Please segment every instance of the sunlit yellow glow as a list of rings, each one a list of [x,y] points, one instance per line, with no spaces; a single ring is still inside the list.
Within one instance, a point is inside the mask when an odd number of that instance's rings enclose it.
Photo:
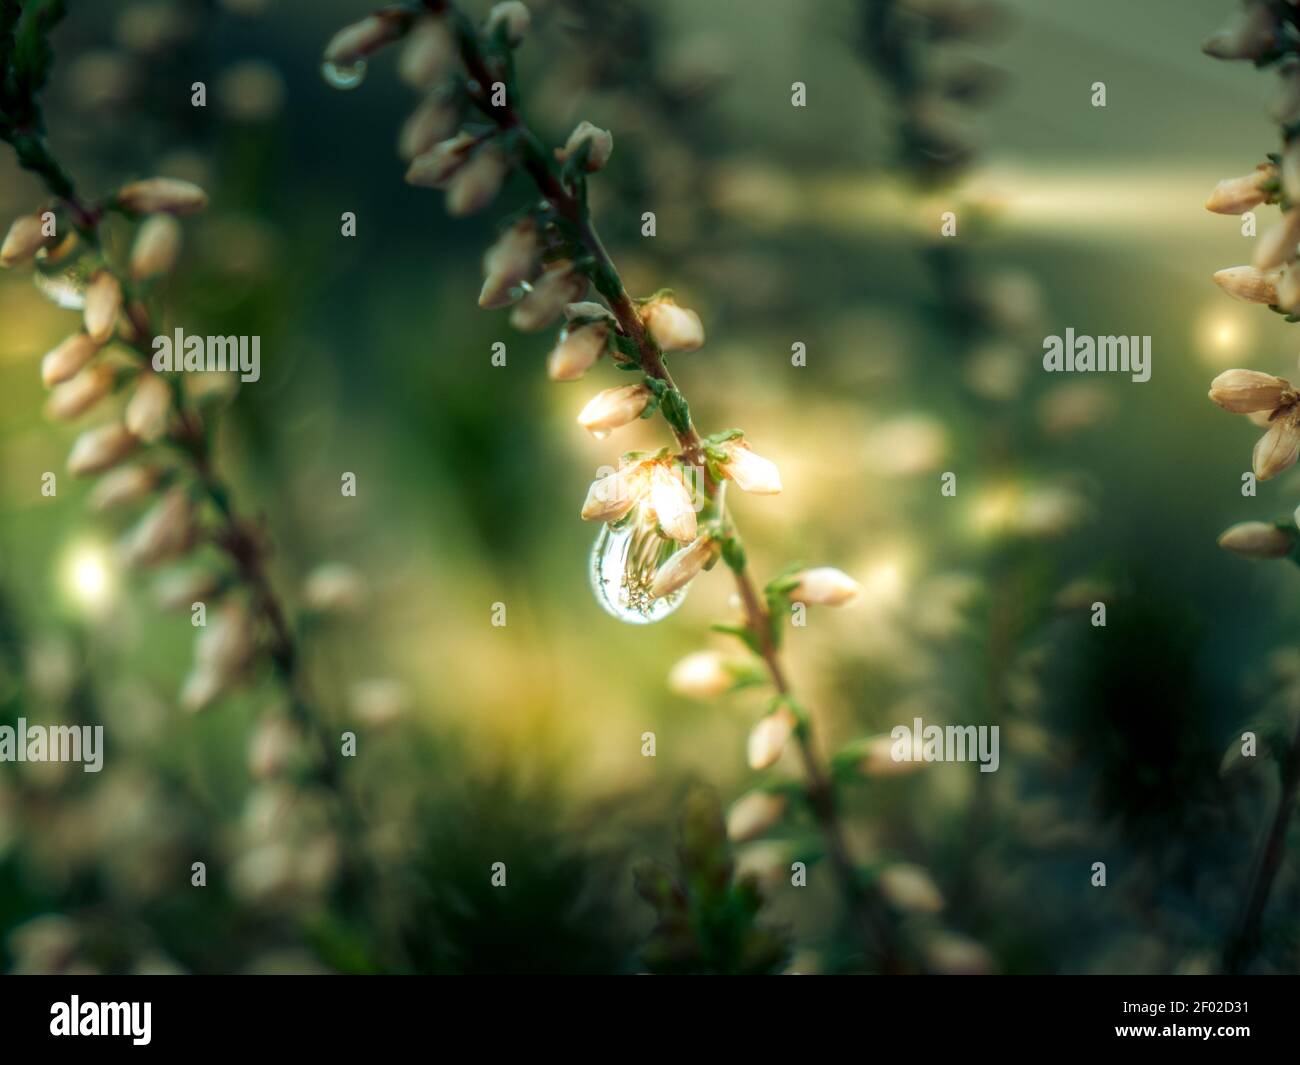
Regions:
[[[1248,352],[1254,340],[1254,329],[1250,319],[1237,308],[1231,305],[1211,305],[1196,319],[1194,339],[1197,353],[1205,364],[1218,367],[1228,367],[1238,364]]]
[[[1019,513],[1022,496],[1020,485],[1008,483],[986,491],[976,498],[971,514],[971,523],[975,532],[984,535],[993,535],[1006,530],[1013,524]]]
[[[72,547],[68,552],[62,565],[61,581],[66,595],[72,603],[87,613],[100,613],[112,602],[116,589],[115,573],[109,553],[102,545],[91,542],[82,542]]]

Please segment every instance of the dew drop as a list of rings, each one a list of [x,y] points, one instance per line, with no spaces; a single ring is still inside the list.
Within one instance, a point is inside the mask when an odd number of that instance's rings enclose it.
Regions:
[[[359,60],[355,63],[350,65],[340,65],[328,60],[322,63],[321,71],[323,78],[331,87],[342,90],[348,90],[356,88],[363,82],[367,67],[364,60]]]
[[[631,624],[651,624],[672,614],[685,598],[688,586],[662,598],[651,598],[649,590],[657,569],[680,545],[659,536],[643,511],[616,525],[603,526],[595,541],[591,557],[591,584],[597,602],[610,614],[619,620]]]
[[[48,271],[42,268],[38,260],[37,268],[33,273],[33,282],[38,290],[61,309],[80,310],[84,308],[87,279],[85,272],[76,267],[60,270]]]

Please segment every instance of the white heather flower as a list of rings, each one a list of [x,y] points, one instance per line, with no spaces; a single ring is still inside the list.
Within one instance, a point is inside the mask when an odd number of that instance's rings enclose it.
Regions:
[[[112,391],[116,375],[112,368],[102,363],[84,369],[69,380],[56,386],[52,391],[45,405],[45,412],[48,417],[58,420],[69,420],[84,414]]]
[[[585,144],[589,145],[585,168],[586,172],[598,172],[606,166],[612,153],[613,139],[610,132],[584,120],[572,131],[563,148],[556,149],[555,156],[561,162],[566,162]]]
[[[858,745],[860,756],[857,765],[858,772],[865,776],[880,777],[901,775],[917,771],[926,765],[919,750],[914,751],[910,731],[907,736],[895,741],[891,735],[883,734],[869,738]],[[896,745],[901,745],[898,753],[909,757],[894,757]]]
[[[854,599],[861,591],[860,585],[847,574],[835,567],[816,567],[798,573],[799,583],[790,594],[791,601],[815,605],[840,606]]]
[[[927,936],[922,948],[925,955],[927,969],[939,975],[968,976],[990,975],[994,970],[993,961],[986,948],[974,940],[956,933],[944,932],[935,932]]]
[[[1277,299],[1276,283],[1278,277],[1274,274],[1266,274],[1250,266],[1237,266],[1218,271],[1213,276],[1213,280],[1229,295],[1244,302],[1259,303],[1273,305]]]
[[[222,586],[221,576],[210,569],[188,568],[173,571],[160,575],[153,585],[154,602],[163,610],[190,610],[195,602],[203,602],[218,594]]]
[[[115,197],[117,203],[126,210],[140,214],[167,213],[177,215],[185,215],[199,212],[208,204],[208,197],[202,188],[190,182],[175,178],[157,177],[128,184],[119,190]]]
[[[711,700],[727,693],[735,683],[736,677],[723,655],[715,651],[706,650],[691,653],[680,660],[672,667],[668,679],[669,688],[678,694],[700,700]]]
[[[585,294],[588,282],[586,276],[569,261],[561,261],[549,265],[533,283],[532,287],[512,309],[509,318],[512,327],[522,332],[537,332],[549,326],[573,300],[579,299]]]
[[[573,321],[580,318],[587,319],[605,319],[611,322],[616,321],[614,314],[603,304],[593,301],[571,303],[564,308],[564,314],[567,321]]]
[[[48,388],[70,379],[95,357],[101,345],[85,333],[79,332],[67,338],[43,357],[41,366],[42,382]]]
[[[353,684],[349,692],[348,705],[350,712],[366,725],[378,728],[387,726],[407,713],[412,701],[411,691],[405,683],[395,678],[376,677],[359,681]]]
[[[124,560],[131,567],[143,567],[174,559],[186,553],[193,544],[197,532],[192,503],[185,491],[179,488],[171,488],[151,507],[123,539],[121,550]]]
[[[496,196],[509,171],[509,165],[505,155],[498,145],[491,143],[481,148],[453,174],[448,183],[445,208],[452,217],[463,217],[473,214],[487,206]]]
[[[149,372],[141,376],[125,409],[124,418],[127,429],[146,443],[155,442],[165,434],[171,412],[173,397],[171,387],[159,374]]]
[[[251,776],[257,780],[268,780],[280,775],[293,763],[303,749],[303,737],[298,725],[282,714],[265,714],[258,724],[249,742],[248,763]]]
[[[697,532],[697,516],[691,493],[676,470],[662,463],[657,463],[651,468],[647,504],[663,534],[669,538],[687,545],[696,539]]]
[[[15,220],[10,227],[0,248],[0,267],[8,268],[25,262],[33,258],[38,250],[50,243],[53,238],[47,238],[43,232],[43,222],[40,215],[24,215]]]
[[[158,214],[148,217],[140,228],[132,248],[130,264],[132,278],[142,280],[159,276],[168,273],[174,265],[179,254],[181,243],[181,226],[172,215]]]
[[[303,601],[308,608],[316,612],[336,615],[355,614],[363,608],[368,597],[368,587],[363,577],[355,568],[344,563],[335,562],[320,565],[308,574],[303,587]]]
[[[747,753],[749,767],[755,771],[770,767],[778,760],[794,729],[795,719],[788,707],[782,705],[777,710],[763,718],[755,725],[749,736]]]
[[[745,842],[755,839],[783,818],[788,805],[788,796],[756,789],[742,796],[731,806],[726,818],[727,835],[732,842]]]
[[[137,448],[138,440],[119,423],[110,423],[85,432],[78,437],[74,443],[67,462],[69,471],[75,475],[92,475],[107,471],[128,457]]]
[[[1278,25],[1275,17],[1264,3],[1252,5],[1229,24],[1212,35],[1202,46],[1203,52],[1211,57],[1223,59],[1259,59],[1272,50],[1277,44]]]
[[[1300,307],[1300,263],[1292,262],[1282,272],[1277,284],[1277,305],[1289,313],[1295,313]]]
[[[935,914],[943,910],[945,903],[942,895],[927,871],[923,867],[909,863],[897,863],[881,871],[877,879],[881,892],[894,907],[905,912]]]
[[[465,165],[471,151],[481,139],[462,130],[455,135],[437,143],[430,149],[412,159],[405,176],[406,183],[419,187],[445,188],[450,179]]]
[[[605,352],[609,337],[609,326],[603,322],[592,322],[574,329],[564,328],[557,343],[547,357],[547,375],[554,381],[567,381],[580,379]]]
[[[507,40],[511,45],[517,45],[523,40],[530,26],[531,16],[527,6],[518,0],[507,0],[494,5],[490,10],[484,28],[485,37],[491,38],[497,31],[499,27],[504,26]]]
[[[590,400],[579,414],[577,420],[580,425],[598,439],[603,439],[615,430],[638,419],[650,401],[652,393],[646,385],[638,383],[605,389]]]
[[[540,265],[541,246],[536,222],[530,216],[518,222],[505,232],[485,253],[483,261],[484,281],[478,301],[480,308],[491,309],[506,306],[516,298],[522,285],[536,275]]]
[[[457,60],[456,45],[453,35],[445,20],[440,18],[427,18],[419,21],[409,34],[400,52],[397,65],[398,74],[403,82],[414,89],[425,89],[435,84],[449,74]]]
[[[123,301],[121,284],[113,274],[106,270],[100,270],[93,275],[86,287],[84,311],[85,330],[92,339],[101,344],[107,341],[112,335]]]
[[[1259,480],[1272,479],[1295,464],[1300,453],[1300,430],[1296,424],[1294,411],[1289,411],[1274,420],[1264,435],[1255,445],[1252,460],[1253,470]]]
[[[1292,401],[1296,398],[1288,381],[1263,372],[1241,369],[1229,369],[1220,374],[1212,381],[1208,395],[1212,402],[1230,412],[1243,414],[1258,411],[1271,411],[1288,399]]]
[[[402,29],[400,21],[382,14],[374,14],[339,29],[326,45],[323,56],[326,61],[342,67],[350,67],[401,36]]]
[[[1270,271],[1296,259],[1297,245],[1300,241],[1300,210],[1292,209],[1284,213],[1280,222],[1259,237],[1252,263],[1257,270]]]
[[[92,511],[105,511],[140,501],[150,495],[159,484],[160,476],[157,468],[141,465],[122,466],[109,472],[97,482],[88,497],[88,505]]]
[[[1265,202],[1269,195],[1262,187],[1277,179],[1278,173],[1276,166],[1269,164],[1261,167],[1244,176],[1221,180],[1212,192],[1205,205],[1207,210],[1222,214],[1239,215]]]
[[[432,94],[419,103],[400,128],[398,140],[398,156],[409,162],[433,149],[439,141],[451,136],[455,129],[457,118],[456,109],[440,95]]]
[[[662,296],[643,305],[638,312],[651,336],[662,351],[667,352],[697,350],[704,342],[704,333],[702,323],[696,312],[679,306],[671,296]]]
[[[245,607],[233,599],[208,620],[208,624],[200,631],[195,644],[195,667],[186,679],[181,697],[185,709],[195,712],[206,707],[237,681],[252,659],[255,649],[251,620]]]
[[[581,512],[582,519],[588,521],[610,522],[620,520],[638,503],[648,488],[648,463],[634,463],[596,480],[591,484]]]
[[[747,442],[741,438],[724,442],[720,446],[727,454],[726,462],[719,464],[722,473],[742,490],[754,494],[776,494],[782,492],[782,485],[778,469],[773,462],[754,453]]]
[[[1221,534],[1217,542],[1220,547],[1244,558],[1257,560],[1282,558],[1288,555],[1294,546],[1295,538],[1291,533],[1279,528],[1274,524],[1256,521],[1236,523]]]
[[[677,551],[665,561],[656,573],[651,588],[651,597],[662,598],[689,584],[713,559],[718,549],[714,541],[705,534]]]

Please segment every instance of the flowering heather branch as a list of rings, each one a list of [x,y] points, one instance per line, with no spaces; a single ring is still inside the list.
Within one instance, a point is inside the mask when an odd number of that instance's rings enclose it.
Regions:
[[[186,709],[202,710],[249,673],[262,653],[270,660],[287,691],[292,715],[319,747],[316,772],[323,784],[337,784],[336,750],[309,704],[295,636],[267,571],[268,544],[262,531],[239,513],[213,459],[210,416],[173,375],[155,371],[151,357],[153,319],[147,301],[154,282],[171,270],[181,250],[179,218],[203,210],[208,200],[203,190],[188,182],[162,177],[133,182],[98,200],[85,198],[47,144],[39,98],[53,57],[46,36],[64,12],[61,2],[0,2],[0,139],[11,145],[21,165],[41,179],[51,197],[41,209],[12,223],[0,249],[0,267],[33,264],[38,284],[64,306],[82,308],[84,325],[43,357],[42,380],[51,391],[45,413],[57,420],[72,420],[97,408],[114,393],[130,393],[123,414],[79,435],[67,464],[73,475],[101,477],[90,498],[95,510],[117,510],[153,499],[152,505],[120,544],[124,562],[136,569],[187,558],[206,540],[224,554],[230,573],[182,569],[159,583],[159,599],[167,606],[225,598],[220,613],[206,622],[196,642],[196,661],[180,696]],[[115,260],[103,231],[114,215],[137,228],[128,262]],[[112,355],[112,347],[131,356],[125,361]]]
[[[1206,202],[1208,211],[1240,216],[1265,205],[1278,205],[1282,219],[1258,238],[1252,263],[1218,271],[1213,280],[1236,299],[1268,306],[1291,322],[1300,321],[1300,11],[1289,3],[1248,0],[1239,16],[1205,42],[1203,51],[1216,59],[1252,61],[1257,68],[1274,68],[1282,80],[1270,113],[1282,129],[1282,152],[1270,154],[1249,173],[1219,182]],[[1214,379],[1209,392],[1210,400],[1227,411],[1246,415],[1266,431],[1253,448],[1252,467],[1258,480],[1272,479],[1294,465],[1300,453],[1300,397],[1287,380],[1257,370],[1229,369]],[[1279,758],[1281,775],[1276,807],[1255,859],[1242,908],[1223,952],[1223,966],[1232,973],[1244,969],[1259,949],[1263,916],[1284,856],[1288,830],[1300,790],[1300,723],[1298,719],[1289,742]],[[1249,559],[1288,559],[1300,565],[1295,517],[1269,523],[1255,521],[1236,524],[1219,536],[1220,547]]]
[[[853,597],[858,587],[837,569],[786,572],[760,590],[748,567],[745,550],[723,498],[727,480],[744,491],[770,495],[782,489],[776,466],[755,453],[739,429],[702,436],[666,362],[667,354],[697,350],[705,342],[702,321],[665,291],[640,300],[629,295],[586,206],[588,177],[604,167],[613,149],[612,134],[583,121],[557,151],[549,154],[520,114],[512,53],[528,32],[530,12],[518,1],[495,4],[481,33],[447,0],[388,6],[336,33],[325,49],[324,77],[341,88],[355,83],[369,56],[405,37],[398,70],[407,82],[429,93],[403,130],[402,153],[411,159],[407,182],[445,190],[448,213],[467,216],[491,204],[512,167],[530,178],[542,198],[516,214],[484,258],[485,280],[479,302],[485,309],[513,305],[510,322],[524,331],[543,330],[563,314],[567,321],[547,362],[553,380],[577,380],[606,355],[616,368],[635,375],[634,383],[604,390],[583,410],[578,422],[599,438],[658,411],[669,425],[676,449],[624,455],[618,469],[592,483],[581,516],[607,525],[602,537],[625,536],[626,567],[608,581],[597,567],[596,579],[612,611],[630,620],[653,620],[671,610],[692,580],[720,558],[733,573],[744,615],[742,624],[715,626],[737,637],[756,655],[775,694],[749,740],[749,762],[755,770],[772,765],[793,737],[806,774],[803,791],[865,947],[885,970],[902,966],[895,928],[874,886],[863,880],[849,852],[839,817],[833,780],[819,753],[811,718],[792,694],[780,657],[781,619],[795,603],[836,605]],[[685,679],[696,694],[718,695],[734,686],[728,678],[702,678],[696,668]],[[478,112],[487,124],[460,124],[463,104]],[[584,301],[589,283],[604,302]]]

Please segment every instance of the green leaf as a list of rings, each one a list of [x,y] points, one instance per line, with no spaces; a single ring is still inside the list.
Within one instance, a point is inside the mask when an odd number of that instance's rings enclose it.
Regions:
[[[690,432],[691,422],[689,407],[683,395],[675,389],[668,389],[662,398],[661,403],[664,416],[672,427],[681,435]]]
[[[740,640],[750,651],[761,657],[763,653],[762,643],[749,627],[739,624],[718,622],[711,625],[711,630],[717,632],[733,636]]]

